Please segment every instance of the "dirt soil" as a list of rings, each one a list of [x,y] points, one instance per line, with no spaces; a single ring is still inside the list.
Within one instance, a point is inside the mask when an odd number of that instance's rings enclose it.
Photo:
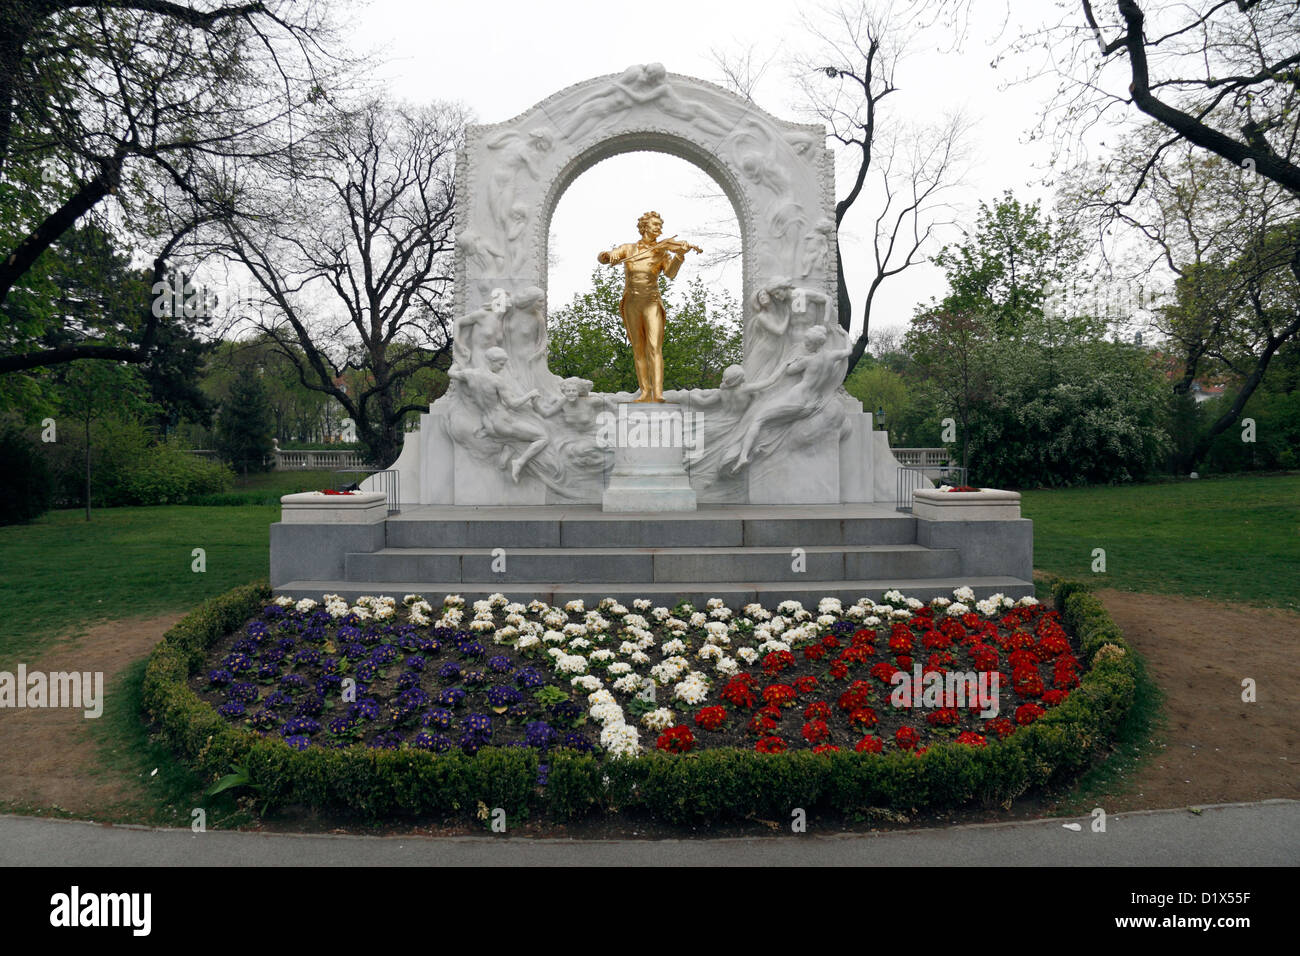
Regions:
[[[1144,763],[1123,793],[1113,796],[1115,810],[1155,809],[1279,798],[1300,798],[1300,625],[1300,614],[1281,610],[1254,608],[1183,597],[1104,590],[1096,592],[1130,643],[1145,659],[1152,677],[1164,693],[1165,726],[1158,732],[1162,747]],[[1256,681],[1256,703],[1242,702],[1244,678]]]
[[[1300,613],[1238,606],[1175,596],[1099,591],[1099,595],[1164,692],[1165,726],[1158,730],[1158,751],[1104,801],[1107,812],[1300,797],[1297,706],[1300,702],[1300,671],[1297,667]],[[0,805],[56,807],[85,818],[140,796],[139,782],[103,768],[88,719],[74,709],[0,710]],[[109,689],[124,669],[147,654],[180,614],[104,624],[28,663],[28,670],[102,671]],[[1242,702],[1242,679],[1255,679],[1257,702]],[[276,829],[296,829],[288,820]]]
[[[141,792],[138,782],[102,768],[92,726],[81,709],[70,708],[0,709],[0,806],[8,804],[49,807],[87,816],[135,797]],[[25,661],[28,671],[56,671],[103,672],[106,697],[111,694],[117,677],[131,664],[148,655],[164,634],[183,615],[171,614],[159,617],[118,621],[92,627],[83,636],[61,642],[38,659]]]

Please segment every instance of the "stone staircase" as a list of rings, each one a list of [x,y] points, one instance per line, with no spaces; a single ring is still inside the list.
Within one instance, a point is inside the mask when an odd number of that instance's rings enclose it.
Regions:
[[[697,604],[716,596],[735,608],[755,600],[769,606],[789,598],[811,605],[827,595],[851,602],[895,588],[920,599],[949,595],[957,586],[970,585],[981,598],[997,591],[1015,598],[1034,593],[1031,581],[1013,575],[964,573],[975,570],[957,548],[919,545],[916,519],[882,505],[818,506],[706,506],[689,513],[606,514],[596,506],[505,508],[421,507],[385,519],[382,538],[375,528],[366,545],[343,551],[332,575],[274,583],[277,594],[319,599],[323,593],[338,593],[349,599],[365,594],[421,594],[434,601],[451,592],[473,600],[498,592],[518,601],[539,598],[554,604],[581,598],[589,604],[609,596],[626,603],[641,596],[662,604],[684,600]],[[279,549],[292,548],[292,525],[279,524]],[[303,547],[321,546],[303,538]]]

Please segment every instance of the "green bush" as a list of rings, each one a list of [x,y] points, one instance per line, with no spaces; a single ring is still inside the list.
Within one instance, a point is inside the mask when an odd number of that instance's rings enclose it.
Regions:
[[[0,420],[0,483],[0,525],[21,523],[33,520],[53,507],[55,492],[52,474],[40,442],[35,435],[36,429],[27,427],[17,418],[6,416]]]
[[[1059,581],[1053,594],[1066,626],[1080,637],[1091,668],[1065,702],[1009,738],[978,749],[947,743],[933,744],[924,755],[790,752],[774,756],[727,748],[674,757],[654,751],[631,759],[603,759],[565,751],[549,754],[547,786],[537,786],[538,755],[530,750],[485,748],[476,757],[409,750],[375,751],[362,747],[294,751],[282,742],[231,725],[189,688],[188,679],[203,668],[207,648],[259,612],[271,596],[265,584],[248,585],[206,602],[172,628],[150,656],[144,683],[144,708],[169,746],[194,769],[214,780],[238,764],[245,766],[259,799],[271,807],[296,805],[379,818],[397,814],[473,815],[501,806],[512,820],[541,811],[558,820],[630,809],[646,810],[664,823],[683,824],[752,818],[788,820],[793,809],[829,809],[849,815],[883,807],[903,811],[950,808],[976,801],[986,805],[1004,804],[1030,789],[1079,771],[1103,751],[1129,711],[1137,685],[1134,656],[1098,599],[1079,582]]]
[[[138,505],[159,505],[180,503],[201,495],[210,495],[228,490],[234,483],[234,473],[223,464],[206,460],[191,454],[174,442],[163,442],[147,447],[137,459],[127,464],[120,476],[120,503]]]

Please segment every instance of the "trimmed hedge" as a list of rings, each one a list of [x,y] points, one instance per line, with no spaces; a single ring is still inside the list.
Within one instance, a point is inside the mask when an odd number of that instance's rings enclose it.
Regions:
[[[247,765],[250,784],[269,808],[297,805],[376,818],[402,814],[473,815],[483,806],[504,808],[512,818],[541,813],[560,819],[631,809],[647,810],[662,822],[678,824],[750,818],[787,819],[794,808],[854,814],[875,807],[907,811],[954,808],[968,803],[1004,804],[1032,788],[1058,780],[1083,768],[1106,747],[1133,704],[1137,669],[1130,649],[1099,600],[1081,583],[1064,580],[1054,587],[1054,600],[1066,627],[1079,639],[1088,670],[1065,702],[1008,738],[978,749],[953,743],[934,743],[924,755],[790,752],[770,755],[736,749],[718,749],[683,755],[650,752],[632,759],[604,759],[563,750],[542,760],[533,749],[485,748],[475,756],[364,748],[294,750],[282,741],[232,726],[189,688],[188,679],[203,668],[208,647],[258,613],[272,596],[265,583],[241,587],[206,602],[168,631],[149,659],[143,688],[145,710],[173,751],[198,772],[214,780],[236,764]],[[547,764],[546,786],[538,786],[539,763]]]

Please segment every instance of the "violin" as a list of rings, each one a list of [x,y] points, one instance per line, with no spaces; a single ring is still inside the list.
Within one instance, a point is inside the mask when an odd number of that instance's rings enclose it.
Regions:
[[[632,261],[642,259],[656,254],[661,250],[665,250],[682,255],[691,250],[702,254],[703,250],[699,247],[674,236],[657,241],[649,247],[637,253],[625,261]]]

